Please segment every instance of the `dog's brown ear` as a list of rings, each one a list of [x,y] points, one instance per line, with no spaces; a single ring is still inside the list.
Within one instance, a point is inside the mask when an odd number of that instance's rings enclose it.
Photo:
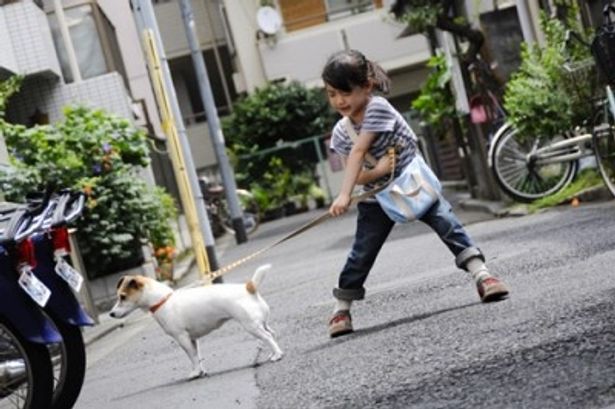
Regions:
[[[126,277],[124,276],[120,278],[117,283],[116,288],[117,289],[119,289],[122,285]]]
[[[137,290],[143,287],[143,283],[137,278],[134,277],[130,279],[127,284],[127,288]]]

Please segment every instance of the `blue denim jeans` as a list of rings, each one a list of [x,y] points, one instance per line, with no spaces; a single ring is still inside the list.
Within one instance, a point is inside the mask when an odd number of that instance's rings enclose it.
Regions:
[[[395,223],[389,219],[377,202],[363,202],[358,205],[357,226],[353,245],[344,267],[340,275],[338,287],[333,290],[334,296],[339,299],[348,300],[359,300],[364,298],[365,294],[364,283],[384,242],[390,233]],[[457,267],[464,269],[468,259],[478,257],[485,261],[482,253],[475,245],[455,215],[449,202],[441,196],[440,200],[419,220],[431,227],[454,255]]]

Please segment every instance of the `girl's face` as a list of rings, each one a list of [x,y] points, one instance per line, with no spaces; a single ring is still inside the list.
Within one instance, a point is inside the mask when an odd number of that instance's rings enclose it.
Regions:
[[[328,84],[325,84],[325,89],[330,104],[340,115],[349,117],[356,122],[362,121],[365,109],[371,95],[371,84],[363,87],[358,86],[354,88],[349,92],[337,89]]]

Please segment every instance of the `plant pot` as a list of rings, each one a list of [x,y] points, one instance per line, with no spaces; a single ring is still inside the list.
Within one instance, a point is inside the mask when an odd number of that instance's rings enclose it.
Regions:
[[[286,215],[285,210],[286,209],[282,206],[278,207],[265,210],[263,214],[262,221],[269,221],[281,218],[285,216]]]
[[[160,264],[156,270],[157,275],[157,279],[161,281],[173,281],[174,266],[172,262],[165,262]]]
[[[297,213],[297,207],[295,203],[293,202],[286,202],[283,206],[285,213],[286,216],[292,215]]]

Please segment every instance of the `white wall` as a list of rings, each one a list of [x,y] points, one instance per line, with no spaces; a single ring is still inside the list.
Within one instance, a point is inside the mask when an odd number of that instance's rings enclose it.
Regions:
[[[365,54],[368,59],[378,62],[388,71],[399,70],[424,63],[430,55],[427,39],[421,35],[397,38],[406,25],[395,21],[389,16],[387,11],[383,9],[369,12],[285,34],[279,32],[277,42],[273,44],[262,41],[259,46],[266,77],[271,80],[285,77],[292,80],[297,80],[308,85],[321,85],[320,75],[327,58],[333,53],[347,47],[357,49]]]
[[[238,75],[242,80],[236,82],[240,91],[244,86],[248,93],[253,92],[257,87],[261,86],[266,82],[266,78],[256,38],[256,33],[258,29],[256,18],[259,2],[258,0],[222,0],[226,9],[229,22],[229,29],[232,33],[233,43],[237,51]]]
[[[0,68],[14,73],[18,71],[17,61],[14,54],[12,42],[7,40],[9,36],[6,19],[3,7],[0,7],[0,39],[4,39],[0,43]]]
[[[23,1],[2,6],[2,10],[5,18],[7,37],[0,37],[2,43],[7,41],[12,45],[17,71],[23,75],[41,74],[56,79],[61,78],[61,70],[55,51],[50,29],[45,13],[30,0]]]
[[[178,1],[159,3],[155,7],[155,11],[162,39],[167,57],[172,58],[189,54],[189,48],[185,31],[185,27],[181,15],[181,9]],[[222,22],[218,17],[218,13],[213,1],[209,0],[191,1],[199,42],[201,48],[211,48],[214,41],[220,42],[224,42],[224,34]],[[212,25],[207,17],[207,10],[211,16]]]

